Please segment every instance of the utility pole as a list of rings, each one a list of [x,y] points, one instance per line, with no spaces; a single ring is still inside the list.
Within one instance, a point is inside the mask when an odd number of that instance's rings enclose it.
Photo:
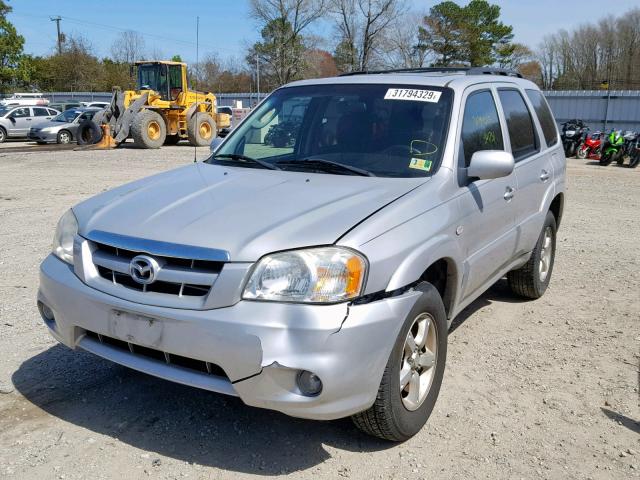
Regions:
[[[62,54],[62,39],[60,27],[60,21],[62,20],[60,16],[55,16],[57,17],[50,17],[50,20],[56,22],[57,30],[57,39],[58,55]]]
[[[259,57],[256,53],[256,68],[257,96],[257,103],[261,102],[260,101],[260,81],[259,62]]]

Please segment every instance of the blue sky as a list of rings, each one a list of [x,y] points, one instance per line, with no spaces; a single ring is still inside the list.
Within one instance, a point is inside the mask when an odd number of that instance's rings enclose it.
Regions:
[[[162,51],[167,59],[176,53],[189,62],[195,61],[195,32],[196,16],[200,16],[200,57],[212,51],[222,57],[236,57],[241,59],[246,46],[257,40],[260,35],[255,23],[249,16],[249,0],[184,0],[180,1],[158,0],[154,2],[130,0],[91,1],[83,0],[9,0],[14,11],[9,17],[25,40],[25,52],[40,55],[51,53],[55,46],[56,36],[55,23],[49,20],[49,16],[62,15],[62,31],[68,34],[80,34],[89,40],[98,57],[110,54],[110,46],[122,30],[131,29],[143,33],[148,50]],[[605,14],[600,0],[489,0],[501,6],[503,22],[513,25],[516,40],[535,48],[545,34],[552,33],[562,28],[570,29],[584,23],[596,20]],[[619,14],[640,5],[640,0],[616,0],[615,11]],[[438,1],[428,0],[408,0],[416,12],[425,12]],[[315,28],[316,32],[330,36],[332,31],[329,24],[320,22]]]

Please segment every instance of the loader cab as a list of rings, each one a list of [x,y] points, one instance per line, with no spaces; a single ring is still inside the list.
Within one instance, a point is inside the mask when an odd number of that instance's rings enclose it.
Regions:
[[[179,94],[183,92],[184,88],[186,73],[186,68],[184,64],[176,62],[137,62],[137,90],[152,90],[160,94],[162,100],[171,101],[177,101]]]

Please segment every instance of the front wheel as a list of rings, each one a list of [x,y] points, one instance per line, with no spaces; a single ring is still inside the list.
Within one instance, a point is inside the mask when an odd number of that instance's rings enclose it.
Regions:
[[[0,143],[6,142],[5,141],[7,137],[6,130],[5,132],[4,128],[0,127]]]
[[[602,166],[608,166],[612,161],[612,156],[611,152],[603,152],[598,163]]]
[[[508,272],[507,277],[508,283],[512,291],[516,294],[523,297],[533,299],[538,299],[545,293],[550,281],[555,258],[556,238],[557,225],[554,214],[548,210],[539,238],[528,262],[518,269]]]
[[[60,144],[68,144],[71,142],[72,138],[70,132],[66,130],[63,130],[58,133],[57,138],[57,143]]]
[[[586,159],[588,155],[589,151],[589,147],[583,146],[582,147],[578,149],[577,156],[580,159]]]
[[[405,441],[419,432],[431,414],[438,396],[445,368],[447,345],[447,319],[442,299],[434,286],[425,282],[418,285],[415,289],[422,292],[404,322],[387,363],[374,404],[369,409],[352,416],[353,421],[357,427],[366,433],[390,441]]]

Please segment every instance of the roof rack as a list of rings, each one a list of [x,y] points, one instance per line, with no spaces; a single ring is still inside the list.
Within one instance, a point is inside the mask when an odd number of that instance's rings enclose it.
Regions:
[[[515,71],[501,68],[487,67],[420,67],[416,68],[409,68],[369,71],[360,71],[344,73],[339,76],[347,76],[371,74],[407,73],[459,73],[467,75],[497,75],[523,78],[521,74]]]

